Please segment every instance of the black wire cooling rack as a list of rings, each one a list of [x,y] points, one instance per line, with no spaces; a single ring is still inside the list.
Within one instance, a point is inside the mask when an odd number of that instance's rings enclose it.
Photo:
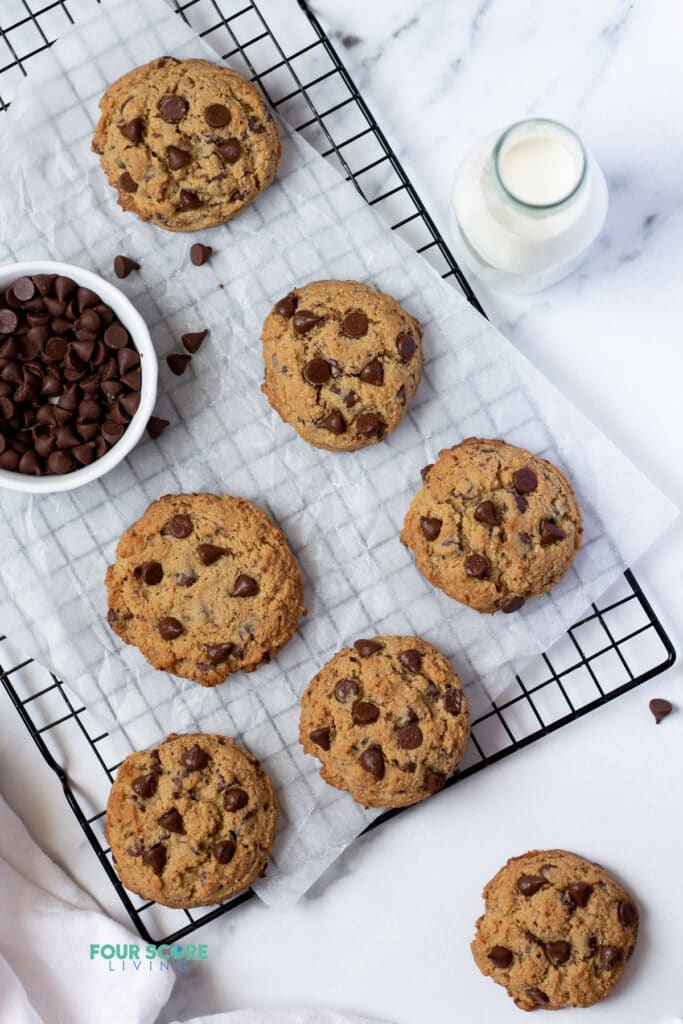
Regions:
[[[286,29],[273,30],[258,4],[241,0],[175,0],[171,5],[222,57],[259,84],[272,106],[347,177],[370,205],[376,206],[389,225],[460,289],[476,310],[483,310],[321,25],[302,0],[298,11],[293,0],[277,0],[276,13],[286,8]],[[628,572],[551,651],[540,657],[513,680],[502,700],[473,708],[472,743],[459,772],[447,783],[447,787],[592,711],[667,669],[676,659],[675,649],[632,573]],[[68,804],[142,938],[149,943],[173,943],[253,896],[249,890],[221,906],[204,911],[169,910],[133,897],[119,883],[103,833],[106,799],[117,768],[127,750],[117,749],[116,737],[99,729],[86,707],[61,680],[29,658],[8,668],[0,645],[0,680],[44,759],[59,778]],[[13,18],[13,24],[0,25],[0,113],[8,107],[16,82],[28,73],[30,62],[75,21],[75,11],[87,9],[89,0],[2,0],[0,18]],[[371,823],[370,830],[400,812],[390,810]],[[297,42],[294,49],[284,39],[290,35]]]

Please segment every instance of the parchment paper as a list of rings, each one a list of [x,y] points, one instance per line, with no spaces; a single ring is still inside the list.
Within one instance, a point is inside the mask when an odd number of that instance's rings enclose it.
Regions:
[[[303,756],[297,742],[299,696],[312,676],[337,649],[360,636],[387,633],[421,634],[449,655],[470,690],[496,697],[530,656],[547,649],[674,518],[675,509],[634,466],[415,253],[410,250],[310,146],[284,127],[284,157],[279,177],[254,206],[225,227],[199,233],[215,249],[210,264],[196,269],[188,261],[191,237],[164,232],[120,211],[90,146],[100,95],[119,74],[160,54],[216,57],[161,0],[109,0],[31,65],[31,75],[2,120],[1,263],[44,256],[72,262],[113,278],[113,256],[122,252],[140,261],[143,270],[120,284],[149,323],[161,363],[159,413],[173,423],[157,442],[146,437],[126,462],[105,478],[73,493],[32,499],[2,493],[0,624],[19,652],[52,666],[106,723],[124,730],[131,748],[156,743],[167,731],[214,730],[238,737],[261,758],[281,794],[282,825],[267,878],[256,885],[265,901],[285,903],[299,897],[373,816],[319,780],[315,760]],[[107,627],[103,577],[121,533],[162,493],[200,490],[243,495],[260,504],[284,528],[305,574],[308,615],[298,634],[272,664],[211,690],[155,671],[134,648],[123,646]],[[527,447],[565,468],[576,488],[585,517],[585,543],[566,579],[546,598],[532,602],[515,616],[482,616],[446,598],[424,581],[397,537],[422,467],[441,449],[471,435],[499,438]],[[321,278],[355,278],[394,295],[423,324],[426,361],[423,381],[402,426],[380,445],[359,453],[335,455],[311,448],[272,412],[259,389],[263,374],[258,336],[269,307],[295,284]],[[207,326],[212,333],[181,379],[169,374],[163,356],[179,348],[180,334]]]

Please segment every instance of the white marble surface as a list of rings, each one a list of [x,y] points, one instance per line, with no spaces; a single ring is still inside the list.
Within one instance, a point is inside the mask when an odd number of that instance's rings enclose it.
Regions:
[[[604,234],[579,274],[541,295],[516,300],[478,291],[493,321],[670,495],[683,505],[682,305],[683,243],[680,41],[683,15],[676,0],[637,5],[620,0],[594,0],[592,4],[449,0],[316,0],[315,7],[440,228],[449,236],[448,200],[454,167],[471,143],[496,127],[528,115],[554,116],[576,127],[600,160],[610,183],[611,208]],[[521,1019],[502,991],[477,973],[468,950],[483,884],[508,856],[535,846],[571,847],[605,864],[633,888],[643,909],[641,940],[623,982],[609,1001],[586,1011],[564,1011],[562,1022],[650,1024],[682,1013],[683,898],[681,894],[683,689],[680,668],[400,817],[353,847],[301,905],[282,914],[251,903],[203,931],[211,959],[180,978],[160,1022],[249,1005],[328,1005],[404,1024],[499,1023]],[[49,852],[101,893],[99,867],[63,806],[58,785],[38,760],[15,715],[4,705],[0,776],[3,792]],[[683,527],[679,523],[635,569],[678,648],[683,640]],[[681,708],[657,729],[646,709],[650,696],[668,696]],[[75,971],[84,963],[85,951],[63,951]],[[107,991],[115,999],[116,979],[110,976]],[[277,0],[280,9],[296,0]]]

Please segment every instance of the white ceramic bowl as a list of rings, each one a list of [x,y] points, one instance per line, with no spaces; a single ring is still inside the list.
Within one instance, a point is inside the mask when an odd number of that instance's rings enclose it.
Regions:
[[[140,315],[129,300],[118,288],[92,272],[70,264],[41,260],[34,260],[0,267],[0,294],[17,278],[42,274],[52,274],[70,277],[79,285],[87,287],[99,295],[104,303],[110,306],[129,333],[140,356],[142,379],[140,405],[121,438],[105,455],[88,465],[67,474],[36,477],[0,468],[0,487],[30,493],[43,494],[76,489],[106,474],[126,457],[140,439],[154,408],[157,389],[158,365],[148,328]]]

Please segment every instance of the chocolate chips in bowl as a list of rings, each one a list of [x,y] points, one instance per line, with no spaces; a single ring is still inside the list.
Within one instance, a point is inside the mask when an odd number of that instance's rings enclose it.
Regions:
[[[141,316],[118,288],[86,270],[60,263],[36,261],[0,267],[0,486],[39,494],[76,488],[108,472],[130,452],[143,433],[155,405],[158,366],[148,330]]]

